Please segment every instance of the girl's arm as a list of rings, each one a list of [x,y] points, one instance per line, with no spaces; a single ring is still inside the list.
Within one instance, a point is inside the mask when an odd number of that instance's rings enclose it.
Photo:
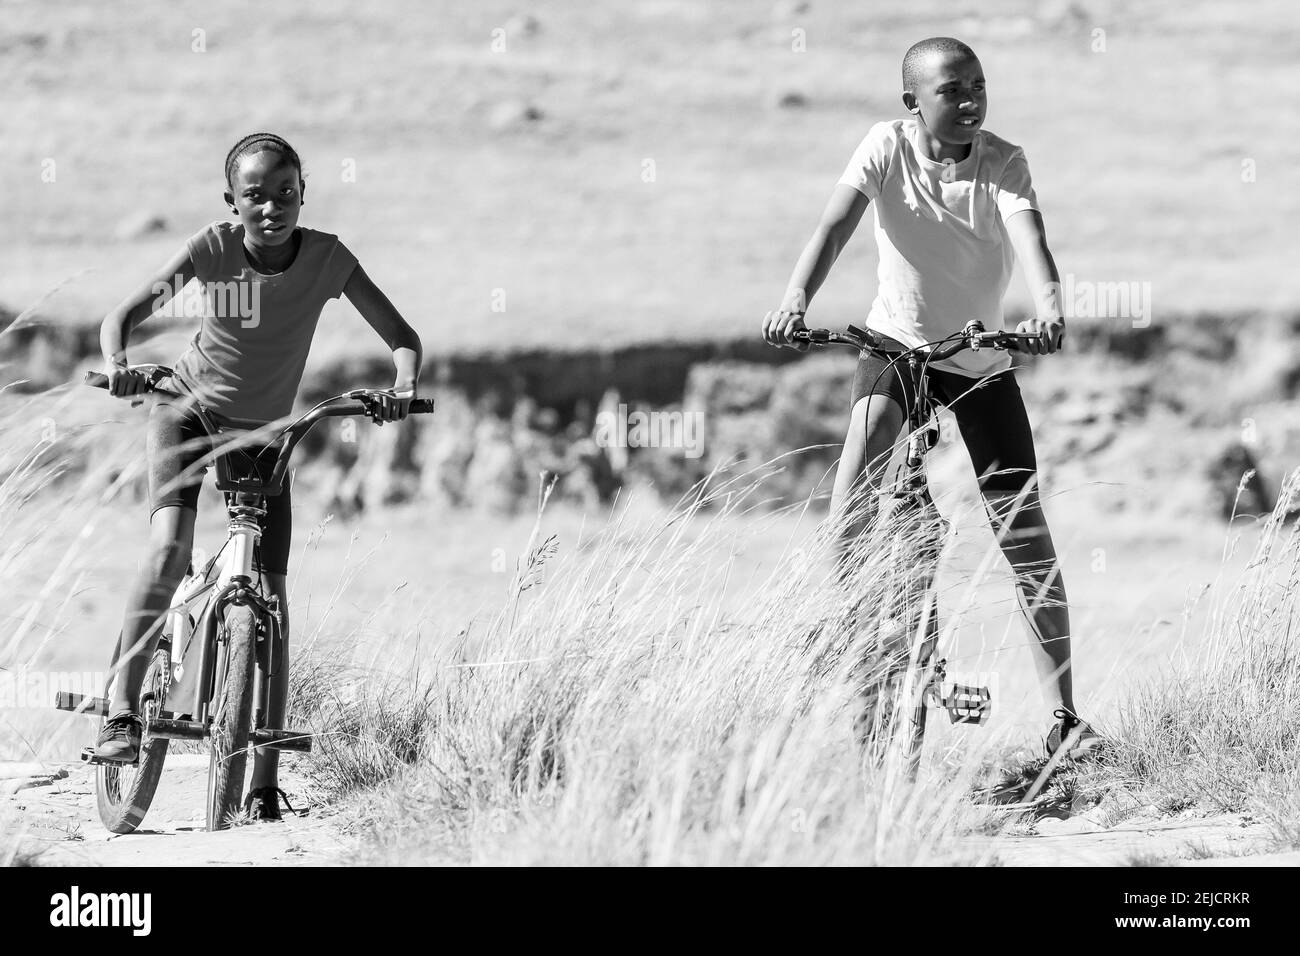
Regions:
[[[380,420],[401,420],[408,414],[410,402],[414,398],[422,359],[422,347],[419,337],[359,264],[353,270],[343,290],[346,297],[392,350],[396,372],[393,390],[395,394],[392,401],[383,400]]]
[[[111,394],[118,397],[127,397],[145,392],[147,384],[143,376],[128,370],[126,347],[131,331],[157,311],[163,308],[196,273],[188,248],[183,248],[175,254],[145,283],[108,313],[101,325],[100,342]]]
[[[809,304],[825,280],[833,264],[853,234],[869,204],[869,198],[855,188],[842,184],[836,186],[813,235],[805,247],[795,267],[780,309],[766,315],[763,324],[764,339],[770,344],[782,345],[790,342],[790,332],[804,327],[803,316]]]
[[[1029,351],[1034,354],[1049,354],[1055,352],[1062,344],[1065,332],[1065,323],[1059,300],[1060,286],[1059,274],[1047,243],[1042,215],[1036,210],[1024,210],[1012,215],[1006,222],[1007,231],[1024,272],[1031,294],[1036,317],[1020,322],[1016,331],[1039,335],[1039,341],[1029,343]]]

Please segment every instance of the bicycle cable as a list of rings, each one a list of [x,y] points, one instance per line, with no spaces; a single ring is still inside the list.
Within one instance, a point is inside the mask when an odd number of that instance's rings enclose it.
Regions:
[[[908,399],[908,408],[904,409],[909,424],[912,417],[912,406],[916,403],[917,398],[908,398],[907,394],[908,390],[901,371],[896,365],[905,358],[910,358],[913,353],[924,349],[928,349],[926,362],[922,367],[922,373],[927,375],[933,348],[948,343],[963,336],[963,332],[956,332],[942,339],[931,342],[923,343],[917,346],[894,353],[894,357],[888,360],[886,366],[877,375],[865,397],[870,398],[886,373],[893,369],[903,389],[905,399]],[[913,383],[913,391],[917,391],[917,383]]]

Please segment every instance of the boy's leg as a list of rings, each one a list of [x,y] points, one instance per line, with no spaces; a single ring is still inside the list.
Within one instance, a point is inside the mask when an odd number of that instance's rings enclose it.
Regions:
[[[868,355],[861,356],[853,385],[850,423],[836,475],[830,507],[835,537],[837,574],[842,584],[852,587],[855,577],[869,557],[863,537],[877,517],[879,504],[876,494],[882,486],[897,441],[906,419],[905,407],[912,394],[903,390],[899,377],[879,357]],[[906,648],[890,641],[866,642],[858,649],[851,679],[857,686],[860,708],[855,717],[854,732],[861,745],[867,747],[889,724],[889,704],[894,677],[906,663]],[[860,593],[853,613],[875,614],[878,608],[861,606],[861,602],[873,596]],[[852,624],[854,632],[865,636],[874,632]]]
[[[847,540],[856,539],[871,518],[872,498],[867,489],[878,490],[882,483],[886,466],[902,427],[904,412],[894,400],[881,395],[859,399],[853,407],[850,424],[837,470],[831,498],[831,512],[839,519],[841,536]]]
[[[196,513],[193,509],[181,506],[165,506],[155,511],[151,519],[149,551],[129,595],[120,638],[117,659],[118,676],[110,706],[110,715],[137,712],[140,690],[153,648],[164,624],[171,599],[187,568],[191,553]]]
[[[1070,623],[1067,597],[1053,541],[1035,487],[1022,494],[985,490],[984,499],[999,544],[1015,574],[1020,605],[1037,640],[1031,651],[1048,702],[1053,710],[1062,709],[1077,715],[1072,694]]]
[[[893,450],[906,420],[905,407],[913,393],[904,389],[901,377],[876,356],[866,355],[860,359],[853,385],[850,422],[832,490],[831,508],[841,564],[852,557],[855,544],[874,517],[876,504],[874,492],[880,488]]]
[[[1012,370],[981,381],[943,372],[932,373],[956,419],[976,473],[998,544],[1015,573],[1018,599],[1036,639],[1032,652],[1047,703],[1076,715],[1072,691],[1070,624],[1066,593],[1054,544],[1043,513],[1037,483],[1037,467],[1030,424]]]

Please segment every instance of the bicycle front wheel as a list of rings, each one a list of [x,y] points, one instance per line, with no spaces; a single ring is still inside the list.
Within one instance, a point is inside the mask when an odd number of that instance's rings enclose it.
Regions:
[[[921,643],[913,652],[908,680],[900,693],[907,694],[906,704],[910,721],[905,731],[906,769],[908,779],[914,781],[919,773],[928,713],[927,691],[934,677],[932,660],[939,633],[939,619],[936,594],[931,589],[922,596],[921,614],[915,637]]]
[[[140,826],[150,806],[160,779],[169,744],[169,739],[148,736],[149,720],[163,710],[171,670],[170,645],[164,639],[153,655],[142,685],[139,711],[145,726],[137,764],[99,763],[96,769],[96,802],[101,821],[110,832],[121,834],[133,832]],[[106,690],[106,697],[112,698],[112,683],[120,678],[114,676]]]
[[[919,770],[927,717],[927,691],[933,675],[932,662],[939,632],[938,605],[934,584],[942,538],[942,522],[929,499],[904,503],[889,515],[887,551],[881,557],[883,568],[874,638],[863,668],[862,708],[858,720],[858,736],[865,744],[874,740],[888,744],[895,755],[901,757],[906,776],[914,781]]]
[[[239,813],[242,799],[254,692],[254,676],[257,617],[252,607],[245,605],[229,605],[225,613],[225,658],[224,678],[211,731],[207,811],[207,829],[212,830],[226,829],[232,816]]]

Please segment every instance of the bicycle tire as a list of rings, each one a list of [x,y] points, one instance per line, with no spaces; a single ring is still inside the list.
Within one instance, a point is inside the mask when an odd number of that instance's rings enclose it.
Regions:
[[[148,719],[163,710],[171,672],[170,643],[163,639],[151,659],[141,688],[140,713],[146,725],[137,764],[99,763],[96,767],[96,800],[98,812],[103,825],[112,833],[123,834],[134,832],[142,823],[150,807],[160,779],[169,745],[169,739],[147,737]],[[109,680],[105,693],[110,699],[116,676]]]
[[[859,710],[855,724],[855,734],[861,746],[869,749],[881,743],[887,744],[893,737],[894,717],[902,687],[898,676],[905,671],[910,642],[905,621],[907,576],[903,571],[903,561],[898,536],[888,543],[889,552],[879,586],[881,598],[869,620],[870,644],[855,666],[858,672],[855,678],[859,702]]]
[[[857,735],[863,747],[877,740],[896,747],[908,779],[915,780],[919,771],[928,714],[926,691],[932,677],[931,664],[939,634],[938,603],[934,590],[941,536],[938,532],[938,514],[927,500],[917,510],[895,513],[903,522],[891,535],[885,573],[882,582],[882,598],[874,619],[875,649],[862,663],[865,679],[861,682]]]
[[[909,672],[899,692],[909,694],[910,699],[903,702],[909,724],[903,730],[904,763],[907,779],[916,780],[920,768],[928,710],[926,691],[933,676],[932,659],[938,643],[939,628],[938,597],[934,589],[940,551],[942,546],[941,519],[928,497],[915,517],[919,534],[913,556],[914,563],[908,589],[909,613],[908,620],[912,627],[908,648],[908,662]]]
[[[229,605],[225,611],[225,673],[210,733],[210,756],[207,803],[207,828],[211,831],[227,828],[232,816],[241,810],[254,691],[253,684],[256,650],[257,614],[250,605]]]
[[[905,747],[905,766],[908,779],[914,782],[919,772],[928,715],[927,689],[933,676],[931,662],[938,641],[939,623],[937,596],[928,588],[922,599],[921,616],[915,633],[921,636],[922,644],[912,665],[911,679],[899,691],[910,693],[911,700],[906,702],[909,722],[904,743]]]

